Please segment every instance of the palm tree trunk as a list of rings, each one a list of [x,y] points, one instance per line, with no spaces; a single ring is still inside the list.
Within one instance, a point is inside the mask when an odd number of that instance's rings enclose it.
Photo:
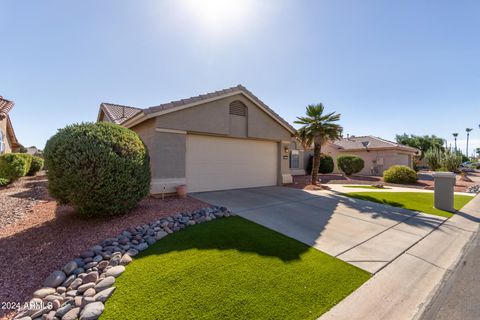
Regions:
[[[317,142],[315,142],[314,145],[314,153],[312,171],[311,176],[312,180],[312,184],[315,185],[317,184],[318,174],[320,163],[321,148],[321,144]]]

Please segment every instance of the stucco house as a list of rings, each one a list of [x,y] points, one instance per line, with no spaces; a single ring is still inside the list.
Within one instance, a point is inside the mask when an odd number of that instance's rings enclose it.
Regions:
[[[9,113],[14,106],[14,102],[3,98],[4,97],[0,96],[0,154],[15,152],[20,146],[20,145],[15,135]]]
[[[292,179],[290,168],[290,147],[296,132],[292,126],[243,86],[239,86],[146,108],[140,108],[108,103],[101,103],[97,121],[109,121],[131,129],[138,133],[148,148],[150,153],[152,174],[151,194],[175,192],[176,186],[186,184],[189,192],[195,192],[276,185],[290,183]]]
[[[419,154],[419,150],[414,148],[373,136],[353,136],[338,140],[333,142],[329,142],[322,147],[322,153],[327,154],[333,157],[335,165],[334,173],[340,172],[336,164],[336,157],[343,155],[356,155],[362,158],[365,162],[364,169],[358,174],[381,176],[385,170],[394,165],[405,165],[413,168],[413,157]]]

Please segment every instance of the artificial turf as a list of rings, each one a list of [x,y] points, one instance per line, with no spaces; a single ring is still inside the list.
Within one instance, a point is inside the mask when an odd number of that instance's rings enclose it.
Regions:
[[[434,193],[418,192],[355,192],[345,194],[350,197],[361,199],[393,206],[440,216],[450,218],[454,213],[434,208]],[[454,208],[458,210],[468,203],[474,197],[466,195],[454,195]]]
[[[370,278],[369,273],[286,236],[239,217],[229,217],[191,227],[163,238],[134,259],[116,282],[116,291],[108,301],[101,319],[315,319],[339,302]]]

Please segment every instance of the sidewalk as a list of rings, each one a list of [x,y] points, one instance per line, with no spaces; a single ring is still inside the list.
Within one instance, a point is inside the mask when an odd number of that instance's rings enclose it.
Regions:
[[[477,196],[460,211],[407,251],[374,276],[361,287],[321,317],[319,319],[380,319],[418,319],[442,283],[456,266],[468,244],[473,238],[479,227],[480,219],[480,196]]]

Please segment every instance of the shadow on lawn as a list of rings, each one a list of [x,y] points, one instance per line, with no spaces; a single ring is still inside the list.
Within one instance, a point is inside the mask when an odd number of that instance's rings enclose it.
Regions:
[[[152,254],[165,254],[171,252],[195,249],[200,250],[235,251],[279,259],[285,262],[300,260],[302,254],[310,250],[310,246],[297,241],[277,232],[238,216],[233,216],[226,218],[219,218],[210,222],[196,225],[170,235],[140,254],[136,259],[148,256]]]
[[[383,199],[378,199],[374,197],[366,195],[360,195],[352,194],[348,196],[350,197],[367,201],[375,202],[378,203],[392,206],[396,207],[405,208],[405,206],[401,203],[389,200]]]

